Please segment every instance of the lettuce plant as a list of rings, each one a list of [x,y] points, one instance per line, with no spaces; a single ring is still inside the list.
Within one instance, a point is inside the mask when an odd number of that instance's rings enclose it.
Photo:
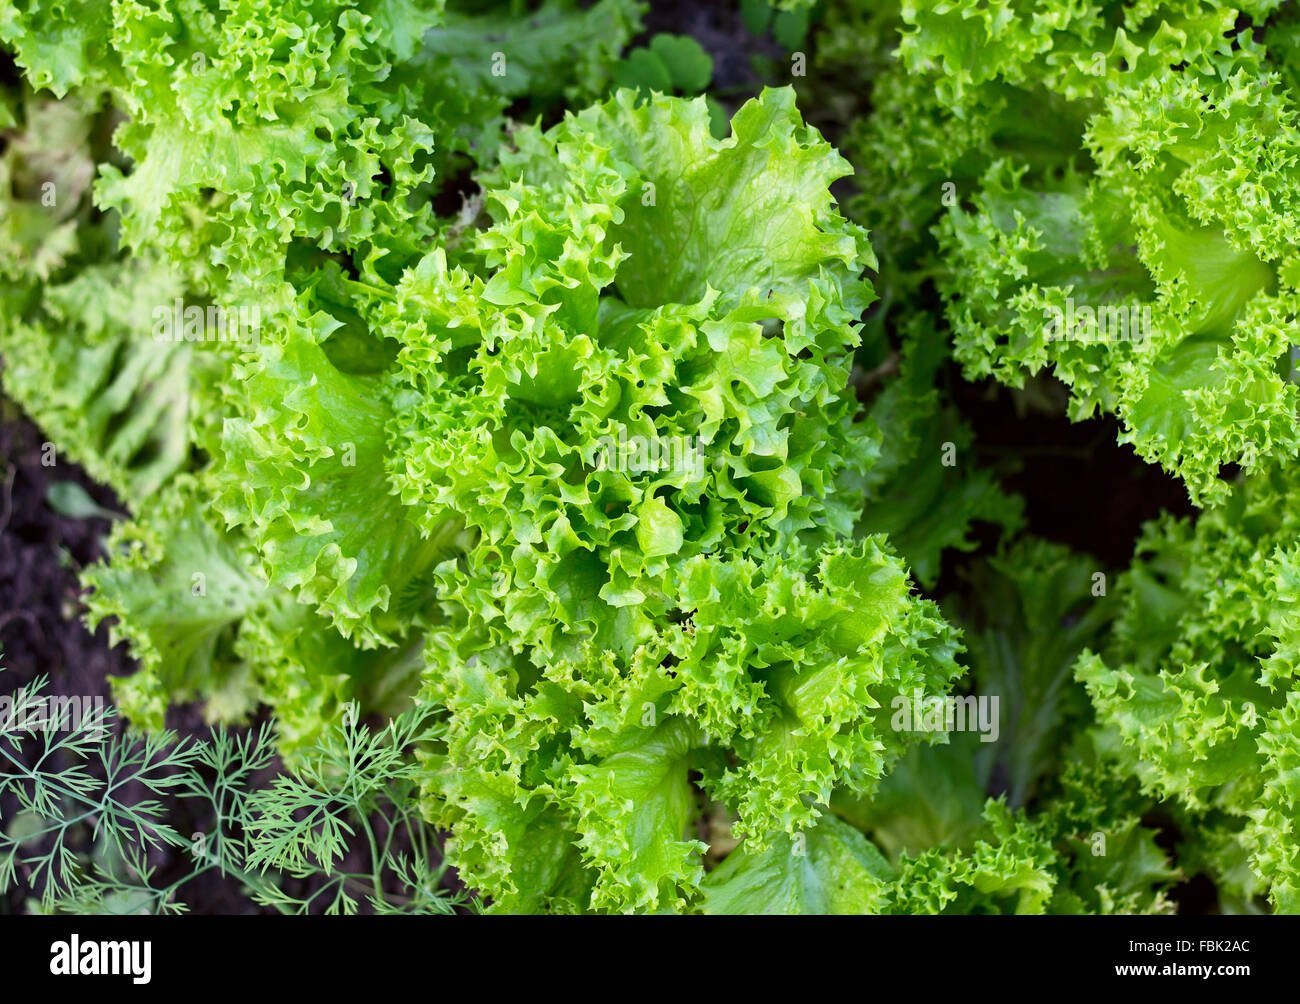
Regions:
[[[1019,389],[1046,372],[1067,385],[1072,420],[1110,413],[1119,420],[1119,440],[1182,480],[1193,503],[1210,509],[1194,523],[1167,516],[1149,525],[1137,543],[1133,567],[1120,577],[1115,628],[1089,642],[1075,668],[1097,720],[1086,730],[1110,772],[1131,777],[1176,818],[1188,867],[1214,875],[1223,909],[1250,910],[1266,895],[1276,909],[1294,912],[1293,803],[1289,791],[1292,630],[1287,555],[1295,536],[1285,514],[1294,509],[1297,402],[1294,266],[1294,13],[1270,2],[1233,9],[1216,4],[951,4],[921,2],[864,10],[856,4],[833,4],[827,35],[844,38],[848,25],[885,24],[898,43],[864,80],[875,109],[850,130],[846,151],[864,170],[853,210],[900,248],[897,265],[883,267],[882,293],[893,312],[921,308],[933,287],[965,377],[990,377]],[[1025,685],[1024,674],[1002,681],[1000,693]],[[828,44],[829,66],[847,58]]]
[[[1193,501],[1215,504],[1227,496],[1218,472],[1229,463],[1253,471],[1263,460],[1295,458],[1297,392],[1288,333],[1295,322],[1295,96],[1289,63],[1295,19],[1268,1],[1237,10],[1210,3],[1062,5],[1036,3],[973,5],[922,2],[902,5],[896,63],[880,74],[873,91],[881,109],[854,134],[871,171],[868,218],[880,215],[905,244],[915,244],[932,224],[938,241],[933,271],[953,333],[954,355],[971,379],[989,375],[1014,386],[1045,369],[1069,386],[1071,418],[1113,412],[1121,422],[1120,440],[1183,480]]]
[[[1294,767],[1300,744],[1300,695],[1294,684],[1300,641],[1295,477],[1290,471],[1250,480],[1223,507],[1203,514],[1193,527],[1185,520],[1164,519],[1149,526],[1119,587],[1123,610],[1107,652],[1083,652],[1075,671],[1088,690],[1118,760],[1148,790],[1172,801],[1187,818],[1183,828],[1197,837],[1198,849],[1238,903],[1266,893],[1282,912],[1299,910]]]

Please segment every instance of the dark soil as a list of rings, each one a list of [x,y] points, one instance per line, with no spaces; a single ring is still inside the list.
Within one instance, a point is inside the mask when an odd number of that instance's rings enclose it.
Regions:
[[[69,480],[82,486],[102,507],[120,509],[112,493],[94,484],[76,465],[56,457],[54,467],[42,466],[43,437],[32,423],[14,415],[11,407],[0,430],[0,643],[3,647],[6,691],[41,674],[49,675],[53,694],[107,695],[106,677],[131,671],[126,655],[108,649],[106,628],[92,635],[77,619],[77,572],[102,554],[102,539],[109,527],[108,519],[69,519],[54,512],[45,501],[50,484]]]
[[[700,3],[687,0],[656,0],[645,16],[643,34],[632,41],[634,45],[644,44],[656,34],[662,32],[693,37],[713,58],[713,76],[710,93],[736,93],[757,94],[765,82],[755,70],[750,58],[757,55],[780,61],[785,58],[785,52],[769,38],[757,38],[749,33],[742,19],[738,3]]]
[[[1183,484],[1158,466],[1143,461],[1129,445],[1119,445],[1120,426],[1114,416],[1104,415],[1075,424],[1064,414],[1068,389],[1053,377],[1042,377],[1035,382],[1037,404],[990,379],[974,384],[962,379],[959,368],[951,362],[941,379],[946,394],[976,431],[973,452],[976,465],[995,472],[1005,490],[1021,495],[1026,502],[1027,531],[1092,555],[1111,568],[1128,567],[1143,524],[1166,511],[1182,517],[1196,515]]]

